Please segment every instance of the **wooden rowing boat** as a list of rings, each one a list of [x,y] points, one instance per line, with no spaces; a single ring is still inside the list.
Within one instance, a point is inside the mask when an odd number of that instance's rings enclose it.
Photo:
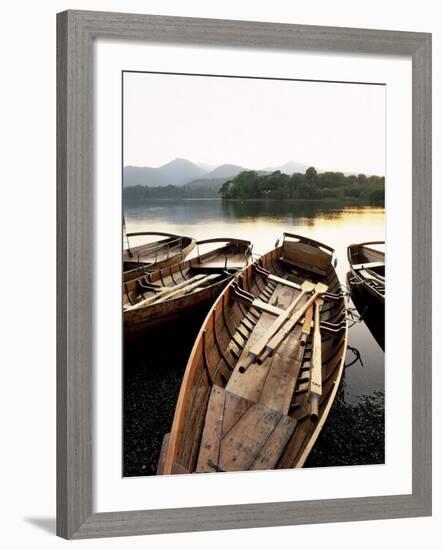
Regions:
[[[352,299],[359,313],[382,349],[384,349],[385,311],[385,252],[372,247],[384,245],[383,240],[350,245],[348,248],[348,259],[350,266],[347,276],[347,285],[351,293]]]
[[[158,232],[134,232],[126,234],[123,253],[123,270],[125,274],[124,280],[129,280],[140,274],[137,268],[143,268],[144,271],[152,271],[173,265],[186,258],[196,245],[196,241],[190,237]],[[142,244],[132,246],[130,242],[135,237],[165,237]]]
[[[123,315],[125,340],[134,340],[152,328],[174,320],[182,320],[188,315],[192,315],[195,311],[209,306],[233,277],[250,262],[251,252],[251,243],[246,240],[217,238],[197,242],[197,256],[166,268],[144,274],[132,280],[123,282]],[[212,247],[207,252],[199,253],[208,246]]]
[[[344,299],[332,261],[333,249],[313,240],[285,233],[282,243],[245,269],[231,281],[210,310],[196,340],[187,365],[177,404],[171,432],[165,436],[158,466],[158,474],[192,473],[302,467],[326,420],[342,376],[347,345],[347,325]],[[258,354],[249,366],[248,359]]]

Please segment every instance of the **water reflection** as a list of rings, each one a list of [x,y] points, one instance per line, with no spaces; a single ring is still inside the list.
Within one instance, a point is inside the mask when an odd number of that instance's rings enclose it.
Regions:
[[[212,199],[191,199],[187,200],[160,200],[143,203],[125,203],[125,215],[135,222],[148,218],[153,220],[173,217],[177,224],[185,224],[190,221],[197,223],[223,219],[228,223],[232,221],[252,221],[256,222],[262,219],[284,221],[291,223],[308,223],[318,218],[336,220],[351,212],[367,212],[384,214],[384,208],[348,206],[342,201],[334,199],[319,201],[300,200],[276,201],[251,200],[245,201],[224,201]]]
[[[221,207],[224,217],[228,219],[251,219],[255,220],[259,218],[284,219],[289,223],[296,223],[303,220],[305,224],[309,224],[315,219],[321,217],[327,219],[335,219],[339,218],[344,207],[343,203],[339,201],[326,201],[322,202],[314,201],[255,201],[221,201]]]

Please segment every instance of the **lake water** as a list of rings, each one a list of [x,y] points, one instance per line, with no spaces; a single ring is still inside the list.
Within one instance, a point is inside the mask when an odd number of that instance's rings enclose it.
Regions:
[[[277,239],[284,231],[308,236],[333,247],[338,261],[337,270],[340,279],[344,285],[348,265],[346,254],[347,246],[351,243],[378,240],[385,240],[384,209],[368,207],[344,207],[333,202],[329,203],[309,201],[304,202],[256,201],[226,201],[207,199],[199,200],[163,201],[125,206],[127,232],[155,230],[191,236],[198,240],[216,237],[235,237],[252,240],[254,254],[262,254],[273,248]],[[384,354],[363,322],[354,325],[350,331],[349,344],[359,350],[364,367],[359,363],[346,371],[346,399],[351,400],[361,395],[384,389]]]
[[[347,246],[352,243],[385,239],[384,209],[371,207],[347,207],[337,202],[291,201],[285,202],[263,201],[225,201],[211,199],[162,201],[124,205],[127,233],[139,231],[159,231],[194,237],[198,240],[216,237],[237,237],[252,241],[254,254],[260,255],[274,248],[277,239],[286,231],[310,237],[333,247],[338,261],[337,272],[343,285],[348,268],[347,255]],[[344,378],[339,395],[343,409],[331,413],[329,423],[336,424],[336,431],[332,427],[326,435],[322,434],[317,446],[320,450],[307,466],[372,463],[384,462],[384,354],[363,321],[357,322],[349,330],[349,346],[358,350],[362,364],[358,361],[345,369]],[[343,458],[343,446],[337,447],[336,456],[331,459],[331,450],[346,430],[354,430],[360,417],[360,434],[354,443],[353,457]],[[367,453],[361,450],[370,438],[378,440],[378,447]],[[367,428],[376,424],[376,416],[378,424],[376,437]],[[376,405],[368,408],[367,395],[371,399],[377,399]],[[128,471],[128,475],[141,475],[137,467]],[[347,363],[351,362],[356,356],[348,350]]]

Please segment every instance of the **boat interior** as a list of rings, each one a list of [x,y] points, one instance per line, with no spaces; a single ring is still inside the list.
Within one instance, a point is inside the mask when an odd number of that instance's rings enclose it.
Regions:
[[[303,465],[327,416],[341,377],[346,349],[347,331],[344,302],[339,282],[332,264],[332,249],[308,239],[286,234],[282,244],[245,269],[227,288],[215,303],[194,346],[184,377],[171,432],[165,439],[159,463],[158,473],[190,473],[299,467]],[[322,381],[322,388],[314,414],[310,381],[314,355],[318,358]],[[273,339],[269,339],[276,319],[296,303],[299,321],[290,317],[283,329],[290,329],[290,336],[277,332]],[[264,340],[275,346],[267,356],[268,349],[246,368],[251,352]],[[313,287],[319,283],[326,285],[327,291],[315,300]],[[315,326],[323,329],[319,340],[314,338]],[[308,282],[310,291],[303,290]]]
[[[230,278],[247,265],[250,259],[251,245],[249,241],[234,239],[220,239],[203,240],[196,243],[196,257],[157,271],[144,273],[135,279],[123,282],[123,305],[125,310],[132,309],[173,299],[186,294],[195,293],[202,289],[219,283]]]

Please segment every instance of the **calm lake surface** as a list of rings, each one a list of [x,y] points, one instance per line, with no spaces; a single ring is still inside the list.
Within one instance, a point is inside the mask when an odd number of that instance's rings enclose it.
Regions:
[[[252,241],[254,254],[261,255],[274,247],[277,239],[286,231],[311,237],[334,248],[338,262],[337,271],[343,286],[348,268],[346,253],[348,245],[352,243],[385,239],[384,208],[364,207],[348,207],[336,202],[298,201],[224,201],[213,199],[174,201],[151,201],[145,204],[124,205],[127,232],[146,231],[159,231],[191,236],[198,240],[216,237],[237,237]],[[371,422],[370,414],[376,414],[381,430],[384,426],[384,354],[364,322],[354,324],[349,332],[349,346],[358,350],[362,363],[357,362],[345,369],[344,378],[339,396],[344,407],[355,408],[363,404],[359,410],[361,418],[361,440],[355,442],[356,449],[371,437],[371,431],[366,429],[366,425]],[[335,440],[319,441],[320,453],[308,466],[384,462],[384,438],[379,433],[380,448],[365,462],[365,453],[353,459],[346,460],[341,457],[331,460],[325,457],[335,444]],[[126,475],[143,475],[141,463],[134,450],[128,434],[125,455]],[[342,438],[343,430],[356,429],[353,425],[343,426],[345,415],[338,411],[337,427]],[[375,408],[364,400],[368,398],[378,400]],[[124,414],[131,421],[131,402]],[[356,356],[348,350],[347,363],[351,362]],[[351,424],[356,413],[348,411]],[[145,475],[150,473],[149,464]],[[343,453],[341,447],[336,454]]]

